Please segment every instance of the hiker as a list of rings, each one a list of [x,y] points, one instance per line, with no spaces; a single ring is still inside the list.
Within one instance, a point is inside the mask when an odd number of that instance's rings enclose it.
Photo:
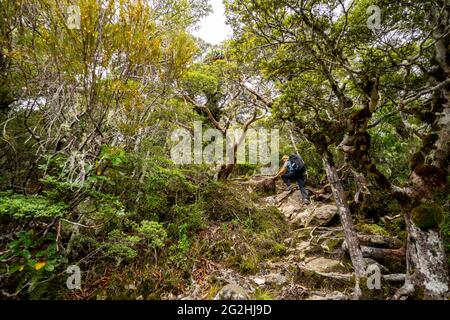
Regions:
[[[290,190],[291,186],[291,181],[296,181],[299,187],[304,203],[308,205],[309,201],[308,196],[305,187],[305,176],[306,168],[305,164],[303,160],[300,156],[295,154],[291,154],[290,156],[286,155],[282,156],[283,166],[279,170],[273,179],[275,180],[281,177],[287,188],[285,189]]]

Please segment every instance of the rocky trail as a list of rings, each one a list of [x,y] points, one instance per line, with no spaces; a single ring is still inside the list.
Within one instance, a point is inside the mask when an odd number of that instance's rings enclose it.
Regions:
[[[192,272],[192,286],[188,291],[177,297],[167,297],[174,299],[266,299],[343,300],[352,299],[353,288],[352,265],[346,254],[343,229],[340,225],[336,206],[332,200],[331,195],[324,190],[307,189],[311,196],[311,204],[304,204],[301,200],[300,191],[296,188],[285,191],[281,183],[275,186],[268,186],[262,181],[251,181],[248,185],[248,191],[253,192],[261,186],[265,188],[275,188],[275,195],[262,197],[259,206],[275,206],[281,213],[289,227],[288,235],[284,240],[287,250],[283,256],[260,263],[257,273],[252,275],[242,274],[234,269],[226,268],[219,264],[206,259],[196,264]],[[362,244],[383,248],[401,248],[401,241],[395,238],[359,232],[358,237]],[[366,260],[367,264],[376,264],[383,274],[393,272],[367,256]],[[403,274],[390,274],[386,279],[392,284],[404,280]],[[380,290],[373,294],[382,294]]]

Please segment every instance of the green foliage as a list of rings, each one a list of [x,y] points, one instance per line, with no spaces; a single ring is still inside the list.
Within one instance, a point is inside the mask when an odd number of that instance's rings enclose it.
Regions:
[[[142,234],[147,241],[147,245],[151,248],[159,248],[164,246],[164,242],[167,238],[167,234],[165,230],[161,224],[157,222],[153,221],[146,221],[142,221],[140,226],[136,228],[136,232],[137,231]]]
[[[39,237],[33,230],[29,231],[21,231],[16,233],[16,239],[8,243],[8,251],[0,256],[0,260],[9,262],[6,265],[8,273],[22,272],[38,272],[42,269],[49,272],[53,271],[58,264],[66,260],[62,259],[56,249],[55,239],[55,235],[51,233],[46,234],[44,237]]]
[[[9,276],[4,281],[4,285],[15,287],[15,292],[18,293],[36,295],[41,288],[43,283],[59,275],[56,274],[60,267],[66,265],[67,259],[57,249],[57,245],[55,241],[55,234],[49,233],[42,235],[32,230],[27,231],[20,231],[15,234],[15,239],[11,241],[7,244],[7,250],[0,255],[1,266],[0,273]]]
[[[374,128],[369,131],[371,134],[371,154],[377,167],[384,175],[392,180],[394,184],[404,185],[409,177],[410,171],[409,166],[410,160],[418,148],[420,141],[417,137],[408,135],[407,133],[401,131],[402,125],[400,119],[394,117],[387,123]],[[391,109],[385,109],[376,116],[380,117],[387,113]],[[401,135],[406,135],[406,139]]]
[[[187,268],[189,262],[188,253],[191,246],[191,242],[189,239],[187,230],[188,226],[186,223],[178,226],[178,240],[173,244],[169,248],[169,261],[174,265],[182,269]]]
[[[123,163],[126,163],[127,159],[125,150],[121,148],[108,146],[109,145],[103,145],[99,157],[99,162],[106,162],[106,165],[110,165],[113,167],[117,167]],[[101,175],[101,171],[97,171],[97,175]]]
[[[187,224],[183,224],[179,226],[179,238],[175,248],[177,249],[179,253],[184,254],[186,254],[189,248],[190,244],[190,243],[187,232],[188,225]]]
[[[32,196],[27,196],[18,194],[4,193],[0,193],[0,219],[11,218],[21,220],[41,219],[46,220],[62,217],[67,213],[68,206],[62,202],[55,202],[43,196],[34,195]]]
[[[202,93],[208,95],[213,95],[218,90],[219,80],[215,77],[209,72],[211,70],[205,70],[204,73],[197,71],[190,71],[185,75],[184,80],[185,85],[188,89],[188,91],[192,94]]]
[[[118,262],[118,264],[124,260],[131,260],[135,259],[138,255],[138,254],[135,249],[131,248],[129,243],[124,242],[126,243],[117,243],[109,245],[109,246],[107,250],[107,255],[115,258]]]
[[[130,261],[136,258],[138,255],[137,251],[134,249],[135,245],[141,241],[140,237],[131,236],[126,234],[122,231],[118,230],[114,230],[108,233],[108,241],[109,242],[105,243],[107,256],[109,256],[117,260],[118,265],[123,261]]]
[[[82,175],[74,171],[69,164],[71,160],[63,156],[58,156],[50,158],[38,168],[44,172],[44,177],[39,180],[45,187],[43,194],[52,199],[62,199],[74,206],[78,201],[74,201],[74,194],[79,195],[77,199],[83,199],[87,197],[101,201],[103,200],[113,202],[117,199],[113,195],[100,191],[98,185],[114,185],[115,181],[108,176],[102,175],[102,171],[98,164],[95,170],[93,165],[85,165],[82,169],[85,173]],[[121,164],[126,162],[125,154],[123,150],[111,148],[107,146],[103,146],[99,161],[104,163],[119,174],[123,174],[121,171]],[[79,178],[73,179],[75,174],[79,174]]]
[[[106,255],[115,259],[119,265],[123,261],[131,261],[137,258],[140,251],[157,249],[163,247],[168,234],[159,222],[142,220],[139,225],[131,223],[136,233],[137,234],[129,233],[125,233],[124,231],[117,229],[113,230],[108,233],[107,242],[103,243],[106,249]],[[144,249],[139,245],[144,241],[145,243]]]
[[[236,167],[233,172],[233,175],[238,176],[243,176],[248,177],[253,175],[257,173],[258,165],[254,164],[246,163],[242,163],[244,164],[237,164]]]
[[[175,220],[179,225],[186,224],[187,228],[190,232],[196,232],[202,229],[206,226],[207,216],[204,209],[205,205],[203,201],[198,201],[192,204],[182,205],[175,205],[173,208],[175,216]]]

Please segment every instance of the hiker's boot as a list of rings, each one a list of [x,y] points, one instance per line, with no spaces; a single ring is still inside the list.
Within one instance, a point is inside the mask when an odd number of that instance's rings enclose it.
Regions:
[[[306,204],[310,204],[310,203],[309,199],[305,199],[307,198],[303,199],[303,203]]]

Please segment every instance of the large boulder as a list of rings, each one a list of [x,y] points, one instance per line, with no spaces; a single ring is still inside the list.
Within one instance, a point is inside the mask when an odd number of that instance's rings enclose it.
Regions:
[[[283,214],[287,220],[291,220],[303,212],[308,208],[303,202],[300,193],[297,189],[296,191],[284,191],[277,195],[274,202],[278,205],[278,208]]]
[[[336,204],[319,204],[321,205],[309,206],[304,206],[302,210],[294,210],[289,218],[291,223],[299,227],[319,226],[323,226],[328,225],[333,218],[337,215],[338,210]]]
[[[321,226],[326,225],[336,216],[338,212],[338,207],[334,204],[325,204],[314,208],[314,212],[313,213],[306,222],[305,226]]]

